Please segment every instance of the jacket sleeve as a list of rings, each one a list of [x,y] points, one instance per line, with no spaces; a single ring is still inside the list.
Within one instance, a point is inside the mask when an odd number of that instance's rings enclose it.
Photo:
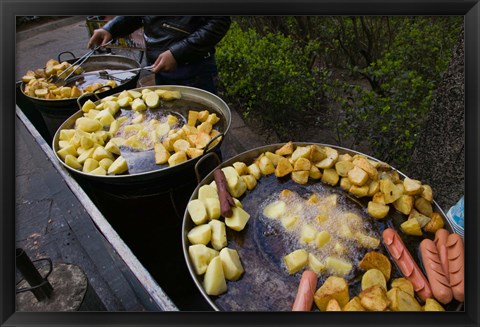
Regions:
[[[229,16],[216,16],[207,18],[204,23],[195,31],[187,37],[171,45],[169,48],[178,63],[183,64],[196,59],[197,58],[206,56],[213,51],[216,44],[221,41],[230,28],[231,20]]]
[[[143,25],[143,21],[141,16],[116,16],[111,20],[104,25],[103,28],[104,29],[111,33],[113,38],[124,37],[132,33]]]

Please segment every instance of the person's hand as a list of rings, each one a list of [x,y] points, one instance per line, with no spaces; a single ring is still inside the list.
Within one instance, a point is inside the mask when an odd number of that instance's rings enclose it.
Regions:
[[[87,47],[91,49],[99,45],[102,45],[106,43],[112,39],[112,37],[111,33],[104,29],[97,29],[93,32],[92,36],[89,41]]]
[[[159,55],[153,66],[151,70],[152,72],[157,73],[161,71],[171,71],[175,70],[177,66],[177,62],[172,53],[169,49]]]

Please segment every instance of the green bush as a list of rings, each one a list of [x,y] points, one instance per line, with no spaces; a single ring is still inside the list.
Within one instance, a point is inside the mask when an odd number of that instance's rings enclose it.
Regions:
[[[315,78],[309,68],[309,55],[290,38],[279,34],[268,33],[262,36],[251,28],[243,30],[234,21],[229,32],[217,47],[216,54],[221,84],[225,96],[228,102],[232,103],[246,116],[253,116],[269,126],[274,128],[280,137],[288,135],[288,131],[292,121],[299,119],[305,110],[312,110],[317,104],[316,100],[320,94]]]
[[[376,88],[366,87],[359,84],[344,84],[345,96],[339,98],[345,112],[345,120],[338,126],[344,137],[354,137],[358,142],[367,140],[376,156],[401,168],[407,163],[413,151],[415,143],[424,125],[424,121],[430,109],[435,90],[451,58],[453,46],[458,40],[460,29],[461,18],[420,18],[396,18],[396,24],[403,24],[395,38],[392,47],[384,53],[383,57],[377,60],[364,69],[353,67],[351,71],[360,73],[375,82]]]

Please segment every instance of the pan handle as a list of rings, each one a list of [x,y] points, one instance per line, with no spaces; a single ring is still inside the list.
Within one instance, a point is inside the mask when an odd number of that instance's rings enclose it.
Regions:
[[[205,147],[206,150],[205,151],[206,154],[211,152],[215,146],[212,146],[210,149],[211,144],[216,140],[222,138],[224,135],[224,133],[219,133],[209,141]],[[219,144],[220,146],[221,141],[220,139],[218,146]]]
[[[62,62],[61,57],[64,54],[70,54],[74,60],[75,56],[71,51],[64,51],[60,53],[59,53],[57,57],[59,63],[61,63]]]
[[[197,161],[197,162],[194,167],[196,177],[197,181],[197,184],[200,184],[204,177],[200,172],[201,165],[205,162],[204,161],[211,157],[213,157],[216,161],[217,162],[216,166],[220,165],[221,163],[221,161],[218,155],[214,152],[209,152],[205,154]]]
[[[82,109],[82,107],[83,103],[92,98],[92,97],[96,97],[97,101],[100,100],[99,96],[95,93],[85,93],[83,94],[77,98],[77,103],[80,110]]]

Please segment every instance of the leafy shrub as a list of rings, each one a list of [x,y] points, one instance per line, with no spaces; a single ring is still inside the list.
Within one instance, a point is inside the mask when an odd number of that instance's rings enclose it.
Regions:
[[[376,83],[377,88],[370,88],[355,84],[343,84],[345,95],[341,100],[345,115],[345,119],[339,127],[344,137],[354,136],[358,142],[367,141],[371,146],[376,156],[401,168],[407,163],[413,151],[415,143],[423,126],[424,121],[430,109],[435,90],[451,58],[453,46],[458,39],[461,20],[448,18],[420,18],[397,18],[396,23],[402,26],[395,38],[392,47],[384,53],[382,57],[363,69],[354,66],[351,71],[360,73]]]
[[[261,35],[251,28],[243,30],[234,21],[229,32],[217,47],[216,57],[219,69],[219,76],[227,101],[234,104],[245,116],[254,116],[275,129],[277,133],[281,137],[287,134],[291,121],[299,118],[305,110],[312,110],[317,104],[315,100],[319,95],[319,90],[315,79],[309,68],[309,58],[302,48],[297,46],[292,38],[276,33],[269,33]]]

